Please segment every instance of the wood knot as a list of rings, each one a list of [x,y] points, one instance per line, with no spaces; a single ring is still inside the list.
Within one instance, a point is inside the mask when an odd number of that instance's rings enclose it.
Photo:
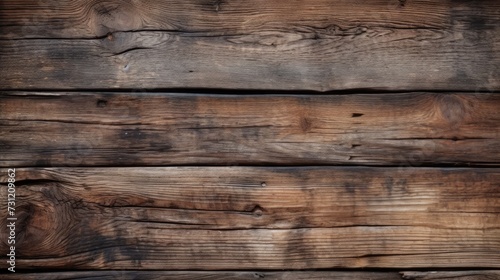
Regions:
[[[110,41],[114,39],[111,33],[115,31],[119,31],[136,30],[142,28],[143,22],[141,17],[137,10],[137,7],[133,5],[133,1],[101,1],[95,3],[90,10],[89,23],[94,29],[94,33],[98,36],[107,36]]]
[[[261,217],[263,214],[264,210],[260,205],[256,205],[252,210],[253,211],[251,211],[253,215],[257,217]]]
[[[466,105],[464,101],[459,96],[448,94],[443,94],[438,96],[437,100],[438,104],[438,109],[440,113],[442,119],[447,122],[447,126],[452,127],[458,127],[463,121],[466,115]]]
[[[221,10],[221,6],[224,4],[224,0],[215,0],[213,3],[214,8],[216,13],[217,13]]]

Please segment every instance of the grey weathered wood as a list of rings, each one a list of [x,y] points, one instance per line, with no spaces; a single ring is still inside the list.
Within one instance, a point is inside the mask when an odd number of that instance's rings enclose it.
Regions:
[[[500,263],[500,195],[499,188],[500,174],[498,169],[471,169],[417,168],[401,170],[394,168],[317,167],[305,168],[198,167],[138,168],[84,168],[16,169],[18,233],[16,241],[18,269],[165,269],[188,270],[275,269],[361,268],[400,268],[459,267],[498,268]],[[0,213],[0,226],[5,226],[5,211]],[[5,170],[1,170],[0,181],[6,182]],[[6,243],[0,243],[0,251],[6,251]],[[1,188],[3,198],[7,188]]]
[[[296,95],[218,95],[142,93],[127,94],[101,93],[5,93],[0,94],[0,165],[5,167],[28,166],[74,166],[217,165],[322,165],[327,164],[416,166],[441,164],[462,165],[485,165],[498,166],[500,159],[500,96],[495,94],[457,94],[405,93],[401,94],[304,96]]]
[[[134,1],[4,0],[0,6],[0,78],[0,89],[149,88],[197,88],[311,90],[322,91],[351,89],[500,91],[500,47],[499,25],[500,3],[495,0],[470,1],[430,0],[401,1],[391,0],[358,1],[326,0],[294,1],[263,0],[241,1]]]

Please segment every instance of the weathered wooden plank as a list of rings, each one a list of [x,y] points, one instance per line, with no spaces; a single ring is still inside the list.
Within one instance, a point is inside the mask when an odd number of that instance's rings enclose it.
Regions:
[[[354,268],[369,267],[375,268],[462,267],[497,268],[500,263],[500,176],[499,169],[469,169],[418,168],[399,170],[395,168],[325,167],[308,168],[204,167],[168,167],[164,168],[76,168],[20,169],[16,170],[17,188],[17,212],[16,267],[20,269],[169,269],[184,270],[281,269]],[[7,213],[1,212],[0,226],[5,227]],[[2,170],[1,182],[6,182],[6,171]],[[6,251],[6,243],[0,243],[0,251]],[[1,190],[3,198],[7,190],[2,186]]]
[[[395,0],[356,1],[330,0],[291,1],[265,0],[239,1],[133,1],[5,0],[0,5],[0,76],[2,89],[145,88],[174,88],[283,89],[324,91],[365,88],[391,90],[427,90],[500,91],[500,35],[500,3],[495,0],[470,1],[434,0],[399,1]]]
[[[407,272],[398,273],[396,272],[356,272],[334,271],[310,271],[260,272],[240,272],[218,271],[211,272],[183,271],[98,271],[72,272],[32,273],[19,273],[2,275],[2,279],[7,280],[21,279],[30,280],[53,280],[76,279],[91,279],[96,278],[104,280],[118,279],[123,280],[147,279],[164,280],[253,280],[257,279],[280,280],[286,279],[289,280],[399,280],[403,279],[410,280],[446,280],[450,279],[461,280],[495,280],[500,279],[500,271],[490,270],[480,270],[476,271],[463,271]]]
[[[127,94],[95,93],[22,93],[4,93],[0,95],[0,165],[4,167],[29,166],[116,166],[149,165],[257,165],[266,164],[289,165],[310,165],[339,164],[416,166],[442,164],[467,165],[498,165],[500,161],[500,96],[495,94],[454,94],[408,93],[399,94],[303,96],[293,95],[243,95],[152,94],[135,93]]]
[[[2,279],[7,280],[21,279],[30,280],[52,280],[75,279],[89,279],[96,278],[104,280],[118,279],[123,280],[147,279],[164,280],[253,280],[257,279],[280,280],[286,279],[289,280],[399,280],[403,279],[410,280],[446,280],[450,279],[461,280],[495,280],[500,279],[500,271],[490,270],[481,270],[477,271],[458,271],[452,272],[446,271],[424,272],[356,272],[334,271],[296,271],[274,272],[234,272],[216,271],[212,272],[208,271],[204,272],[190,271],[98,271],[74,272],[31,273],[19,273],[2,275]]]
[[[52,280],[75,279],[91,279],[95,278],[104,280],[113,279],[127,280],[144,279],[167,280],[253,280],[257,279],[278,280],[328,280],[326,279],[336,280],[402,280],[401,276],[396,272],[390,272],[386,273],[380,272],[366,272],[316,271],[310,271],[260,272],[240,272],[218,271],[212,272],[208,271],[204,272],[188,271],[89,271],[87,272],[65,272],[43,273],[27,273],[12,275],[2,275],[2,279],[7,280],[21,279],[30,280]],[[481,279],[479,278],[470,278],[470,280]],[[478,275],[488,275],[486,272]]]
[[[446,279],[463,280],[496,280],[500,279],[500,271],[492,270],[482,270],[478,271],[455,271],[451,272],[447,271],[420,272],[401,272],[403,279],[416,280],[442,280]]]
[[[334,0],[311,0],[307,2],[295,1],[286,3],[275,0],[268,1],[258,0],[229,2],[216,2],[196,0],[177,1],[169,0],[132,1],[60,0],[4,0],[0,6],[1,26],[0,34],[2,39],[43,38],[91,38],[104,36],[111,32],[138,30],[168,30],[182,32],[204,33],[210,31],[233,35],[239,35],[243,32],[251,33],[264,30],[287,30],[296,31],[299,26],[327,26],[336,24],[342,27],[370,26],[409,29],[429,29],[450,28],[459,24],[467,24],[462,27],[476,30],[498,28],[497,21],[500,12],[498,2],[493,0],[465,1],[442,0],[418,0],[401,2],[397,1],[377,0],[366,2],[357,2]],[[349,30],[329,30],[341,32]],[[350,30],[353,34],[357,30]]]

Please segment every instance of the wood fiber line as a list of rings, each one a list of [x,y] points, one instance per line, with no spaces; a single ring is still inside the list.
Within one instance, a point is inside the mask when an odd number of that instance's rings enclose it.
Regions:
[[[76,168],[16,169],[18,229],[16,243],[18,269],[156,269],[194,270],[267,269],[383,268],[498,268],[500,263],[500,195],[499,188],[500,174],[498,169],[452,168],[415,168],[411,169],[354,167],[279,168],[221,167],[172,167],[168,168]],[[1,213],[0,226],[5,227],[5,213]],[[0,181],[6,182],[5,170],[1,170]],[[0,250],[7,251],[6,244],[0,243]],[[2,196],[6,195],[6,188],[1,188]]]
[[[499,25],[500,5],[496,0],[467,1],[439,0],[424,0],[402,1],[395,0],[349,1],[336,0],[284,1],[275,0],[229,1],[196,0],[180,1],[134,1],[114,0],[106,1],[7,0],[0,2],[0,89],[22,89],[193,88],[310,90],[321,91],[362,89],[393,90],[500,91]]]
[[[500,159],[500,96],[495,94],[464,94],[406,93],[402,94],[302,96],[292,95],[232,95],[174,94],[64,93],[0,93],[0,165],[5,167],[34,166],[113,166],[208,165],[392,165],[401,167],[431,165],[498,166]]]

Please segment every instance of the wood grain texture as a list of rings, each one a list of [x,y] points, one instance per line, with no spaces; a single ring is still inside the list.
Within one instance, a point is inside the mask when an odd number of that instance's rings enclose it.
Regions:
[[[451,279],[458,280],[496,280],[500,279],[500,271],[490,270],[481,270],[477,271],[457,271],[451,272],[447,271],[421,272],[353,272],[331,271],[304,271],[266,272],[262,271],[254,272],[204,271],[206,272],[184,271],[96,271],[74,272],[32,273],[17,273],[14,275],[2,275],[2,279],[7,280],[23,279],[26,280],[67,280],[80,279],[84,280],[91,279],[110,280],[114,279],[125,280],[147,279],[162,280],[253,280],[257,279],[274,280],[404,280],[447,280]]]
[[[409,1],[387,0],[360,1],[326,0],[292,1],[267,0],[235,1],[190,0],[186,1],[138,1],[112,0],[108,1],[7,0],[0,2],[0,88],[6,89],[159,88],[204,88],[310,90],[321,91],[355,89],[400,90],[500,91],[500,23],[500,3],[495,0],[467,1],[441,0],[417,0]]]
[[[18,229],[16,243],[19,269],[171,269],[179,270],[284,269],[353,268],[397,268],[462,267],[497,268],[500,263],[500,174],[498,169],[474,169],[412,168],[408,169],[355,167],[278,168],[262,167],[169,167],[163,168],[72,168],[20,169],[16,170]],[[1,216],[0,226],[5,227],[6,218]],[[6,182],[5,173],[2,169],[0,180]],[[6,243],[0,243],[0,250],[5,251]],[[3,197],[7,188],[1,187]]]
[[[414,280],[443,280],[447,279],[462,280],[496,280],[500,279],[500,271],[491,270],[487,271],[460,271],[448,272],[444,271],[422,272],[401,272],[403,279]]]
[[[90,271],[88,272],[69,272],[18,274],[14,276],[10,275],[2,275],[2,279],[7,280],[21,279],[28,280],[53,280],[80,279],[84,280],[91,279],[110,280],[114,279],[125,280],[134,280],[138,279],[145,280],[151,279],[158,280],[254,280],[258,279],[271,280],[402,280],[400,274],[396,272],[383,273],[379,272],[344,272],[334,271],[330,272],[308,271],[301,272],[297,271],[274,272],[235,272],[217,271],[213,272],[207,271],[203,272],[187,271],[176,272],[174,271]],[[472,278],[470,280],[478,280],[481,278]]]
[[[500,96],[495,94],[454,94],[408,93],[401,94],[304,96],[294,95],[219,95],[140,93],[127,94],[95,93],[19,93],[0,94],[0,165],[5,167],[28,166],[109,166],[182,165],[323,165],[327,164],[416,166],[442,164],[461,165],[484,165],[497,166],[500,162]]]

